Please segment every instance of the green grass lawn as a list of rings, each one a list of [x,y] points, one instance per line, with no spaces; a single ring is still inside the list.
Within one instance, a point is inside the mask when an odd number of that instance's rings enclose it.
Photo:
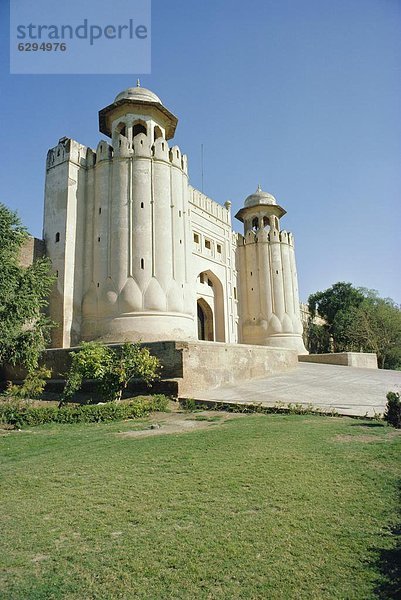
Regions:
[[[360,599],[397,597],[396,587],[399,582],[395,528],[400,525],[399,496],[401,435],[383,424],[349,419],[294,415],[250,415],[210,421],[207,428],[186,433],[136,438],[118,434],[145,425],[135,422],[82,425],[47,425],[20,432],[5,433],[0,439],[1,465],[1,599],[218,599]]]

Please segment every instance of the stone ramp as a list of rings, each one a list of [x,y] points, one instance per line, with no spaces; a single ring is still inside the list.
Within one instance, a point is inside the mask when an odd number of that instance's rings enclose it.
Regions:
[[[373,416],[378,413],[383,413],[386,405],[386,395],[388,391],[396,391],[401,392],[401,371],[390,371],[322,364],[300,363],[297,368],[293,371],[250,380],[228,385],[197,393],[194,399],[208,401],[256,404],[260,403],[267,406],[272,406],[277,403],[299,403],[303,405],[311,404],[315,407],[328,411],[333,410],[343,415],[366,416]]]

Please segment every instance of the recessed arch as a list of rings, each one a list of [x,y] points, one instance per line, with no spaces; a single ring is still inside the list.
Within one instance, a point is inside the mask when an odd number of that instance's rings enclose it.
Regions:
[[[133,138],[142,133],[146,135],[147,135],[147,125],[145,121],[141,120],[136,120],[133,126]]]
[[[125,123],[123,122],[119,122],[115,129],[116,134],[125,137],[127,137],[127,128]]]
[[[160,127],[159,126],[155,126],[154,129],[154,141],[155,141],[159,138],[163,137],[163,133]]]
[[[197,315],[198,337],[199,340],[209,341],[213,341],[214,339],[213,313],[211,308],[207,302],[202,298],[197,299]]]
[[[197,301],[201,300],[207,304],[212,313],[213,323],[213,338],[209,337],[209,341],[225,342],[225,310],[224,293],[223,286],[219,278],[211,270],[207,270],[200,273],[197,277],[197,279],[203,286],[198,287]],[[204,314],[208,315],[206,308]],[[210,337],[210,328],[208,331]],[[201,308],[203,305],[201,302]]]

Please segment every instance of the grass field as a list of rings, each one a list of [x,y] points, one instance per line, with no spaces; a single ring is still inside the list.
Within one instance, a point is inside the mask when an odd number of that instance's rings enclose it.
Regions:
[[[1,463],[1,566],[0,597],[4,599],[153,599],[345,599],[396,598],[400,577],[396,529],[400,526],[399,496],[401,436],[393,429],[379,423],[340,418],[294,415],[184,415],[179,418],[197,420],[208,428],[182,433],[136,437],[128,432],[148,427],[148,421],[82,425],[49,425],[18,432],[4,432],[0,439]]]

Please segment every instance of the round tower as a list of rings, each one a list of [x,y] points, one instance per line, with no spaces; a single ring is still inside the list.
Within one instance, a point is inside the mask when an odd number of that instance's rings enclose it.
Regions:
[[[280,219],[287,213],[270,193],[264,192],[259,185],[256,192],[247,197],[243,208],[235,215],[244,225],[244,236],[238,248],[239,260],[240,295],[242,343],[276,346],[295,349],[300,354],[307,354],[302,337],[303,330],[301,321],[293,236],[280,228]]]
[[[190,283],[190,258],[192,250],[188,212],[188,178],[187,159],[177,146],[170,147],[168,142],[174,135],[178,120],[162,103],[156,94],[139,86],[139,81],[137,87],[128,89],[118,94],[113,103],[99,112],[100,131],[111,139],[111,144],[100,142],[93,163],[93,174],[86,204],[85,255],[82,310],[82,339],[100,339],[104,341],[189,339],[195,337],[194,311],[195,301]]]

